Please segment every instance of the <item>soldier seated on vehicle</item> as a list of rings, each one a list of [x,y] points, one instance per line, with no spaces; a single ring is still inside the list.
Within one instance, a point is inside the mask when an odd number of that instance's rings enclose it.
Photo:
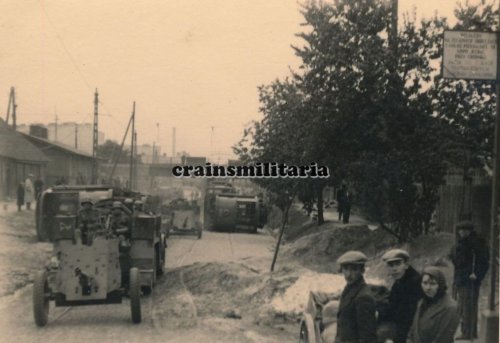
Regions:
[[[144,210],[144,205],[143,201],[139,200],[137,200],[134,202],[133,211],[134,209],[134,214],[145,211]]]
[[[82,243],[86,244],[90,243],[92,232],[98,228],[98,217],[96,212],[93,206],[92,200],[88,198],[84,198],[81,202],[81,207],[78,213],[78,226],[80,227],[82,235]]]
[[[127,235],[129,234],[130,222],[130,218],[128,213],[126,213],[127,208],[119,201],[114,201],[112,207],[111,228],[114,234],[119,236],[120,234]]]
[[[129,198],[125,198],[123,203],[125,206],[126,207],[131,211],[133,211],[134,207],[134,203],[133,199]]]

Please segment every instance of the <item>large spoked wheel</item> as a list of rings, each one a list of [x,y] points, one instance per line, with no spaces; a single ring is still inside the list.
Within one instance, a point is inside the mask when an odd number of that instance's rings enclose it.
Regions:
[[[130,297],[131,310],[132,322],[135,323],[140,323],[142,318],[141,317],[141,310],[140,297],[141,293],[140,276],[139,269],[134,267],[130,269],[129,293]]]
[[[308,314],[305,314],[305,315],[300,325],[299,342],[302,343],[317,343],[316,335],[315,331],[314,324],[312,317]]]
[[[44,271],[39,271],[35,277],[33,289],[33,308],[34,318],[36,325],[42,327],[46,325],[48,321],[49,308],[50,300],[50,289],[48,285],[47,277],[47,273]]]

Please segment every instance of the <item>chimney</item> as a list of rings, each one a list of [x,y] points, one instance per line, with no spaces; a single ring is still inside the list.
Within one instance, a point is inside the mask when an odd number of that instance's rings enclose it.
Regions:
[[[29,133],[31,136],[40,137],[38,138],[48,139],[48,129],[40,125],[30,125],[29,128]]]

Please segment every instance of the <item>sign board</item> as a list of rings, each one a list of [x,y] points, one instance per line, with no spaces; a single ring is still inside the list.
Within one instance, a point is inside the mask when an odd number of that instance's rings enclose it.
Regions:
[[[491,32],[463,31],[453,31],[449,30],[444,32],[442,74],[444,78],[453,79],[492,80],[497,80],[497,33]]]

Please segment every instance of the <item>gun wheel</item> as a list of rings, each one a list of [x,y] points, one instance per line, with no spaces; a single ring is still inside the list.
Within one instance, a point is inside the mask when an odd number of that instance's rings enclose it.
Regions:
[[[140,297],[141,293],[140,276],[139,269],[134,267],[130,269],[129,293],[130,297],[131,310],[132,322],[135,323],[140,323],[142,318],[141,317],[141,312]]]
[[[42,327],[46,325],[48,321],[49,308],[50,302],[50,289],[48,285],[47,277],[47,273],[44,271],[39,271],[35,277],[33,289],[33,309],[34,319],[37,326]]]

